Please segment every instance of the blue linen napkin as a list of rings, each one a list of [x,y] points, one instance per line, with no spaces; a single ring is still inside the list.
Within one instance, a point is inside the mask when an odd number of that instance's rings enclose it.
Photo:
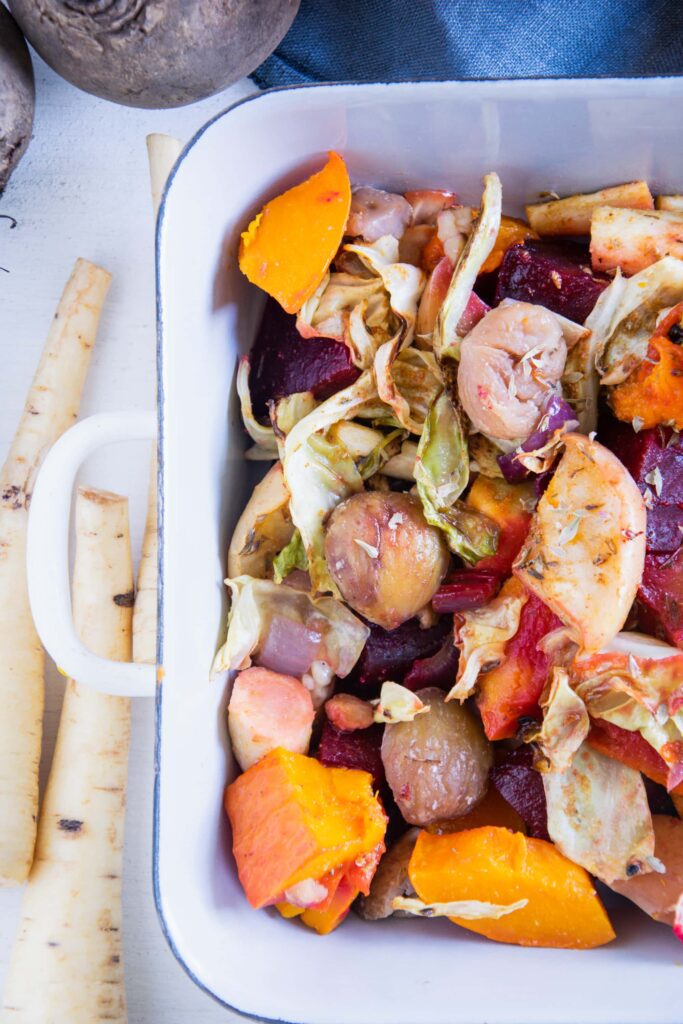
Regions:
[[[683,73],[683,0],[302,0],[298,16],[278,49],[252,75],[261,88],[319,81],[393,81],[498,78],[668,75]]]

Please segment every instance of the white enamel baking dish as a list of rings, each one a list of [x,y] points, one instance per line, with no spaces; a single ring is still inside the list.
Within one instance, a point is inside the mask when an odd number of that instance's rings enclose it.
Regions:
[[[208,680],[211,660],[224,628],[226,606],[223,580],[229,533],[254,481],[242,458],[244,441],[233,384],[237,355],[250,347],[262,300],[238,273],[236,253],[239,233],[264,199],[318,167],[329,148],[343,152],[353,180],[398,189],[432,186],[455,187],[466,201],[477,201],[482,173],[493,168],[501,174],[508,213],[547,190],[568,193],[644,177],[659,191],[680,191],[683,181],[682,81],[676,79],[323,86],[266,93],[237,105],[207,124],[186,148],[168,186],[158,230],[160,493],[160,632],[158,676],[154,886],[162,925],[175,955],[200,986],[233,1009],[263,1018],[319,1024],[677,1024],[683,1018],[683,951],[670,932],[622,904],[613,913],[618,941],[594,952],[531,950],[490,943],[442,921],[364,923],[353,917],[326,939],[270,913],[250,910],[236,878],[222,801],[229,761],[224,717],[227,679]],[[116,693],[150,693],[156,684],[149,667],[102,664],[79,647],[69,620],[64,542],[70,500],[69,483],[79,461],[92,448],[115,439],[149,436],[154,428],[152,416],[97,416],[73,429],[48,460],[34,498],[29,564],[36,622],[51,653],[66,671]],[[40,567],[49,553],[53,572],[49,581]]]

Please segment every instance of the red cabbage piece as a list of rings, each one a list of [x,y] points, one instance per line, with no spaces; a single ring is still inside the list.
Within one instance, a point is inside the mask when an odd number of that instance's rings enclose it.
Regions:
[[[446,614],[464,611],[485,605],[495,596],[500,584],[500,574],[492,570],[481,570],[474,569],[453,572],[441,586],[432,599],[432,605],[435,611],[440,614]]]
[[[554,432],[565,424],[571,421],[577,422],[575,414],[570,405],[557,392],[551,392],[544,402],[537,425],[529,436],[515,451],[498,456],[497,461],[506,480],[510,483],[517,483],[529,477],[529,471],[516,459],[516,454],[520,452],[532,452],[544,446],[551,438]]]
[[[529,747],[523,746],[507,754],[506,758],[491,769],[489,777],[492,784],[506,801],[515,809],[525,823],[531,837],[549,840],[547,825],[547,808],[542,776],[533,768],[533,753]]]
[[[509,246],[499,269],[495,294],[496,304],[507,298],[539,304],[578,323],[582,324],[591,312],[600,294],[609,283],[609,277],[593,274],[587,249],[575,243],[530,240]]]
[[[661,427],[635,432],[630,425],[621,422],[603,412],[600,422],[599,436],[602,442],[613,451],[630,472],[642,493],[647,495],[646,555],[644,573],[637,599],[639,626],[649,633],[662,637],[683,648],[683,438],[668,428]]]
[[[268,402],[297,392],[310,391],[321,400],[350,385],[358,378],[360,371],[353,365],[348,347],[344,343],[322,338],[303,339],[296,328],[296,316],[289,314],[270,296],[266,302],[262,320],[250,353],[250,371],[249,382],[254,415],[259,422],[269,423]]]
[[[416,660],[403,681],[403,685],[413,691],[428,687],[438,687],[445,690],[449,690],[455,682],[459,657],[459,651],[455,646],[453,637],[450,633],[437,653],[428,658]]]
[[[415,661],[430,657],[439,651],[446,636],[452,632],[452,620],[445,616],[429,629],[422,629],[417,618],[409,619],[393,631],[387,631],[375,624],[368,622],[370,634],[359,660],[351,674],[339,682],[338,689],[353,692],[367,699],[371,699],[379,695],[382,682],[390,680],[401,684]]]

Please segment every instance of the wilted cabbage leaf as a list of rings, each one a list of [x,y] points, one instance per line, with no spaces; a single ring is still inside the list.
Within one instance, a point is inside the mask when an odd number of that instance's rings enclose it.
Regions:
[[[623,653],[602,653],[578,659],[572,669],[572,683],[592,717],[602,719],[629,731],[638,732],[662,757],[668,768],[668,787],[673,790],[683,779],[683,653],[674,652],[672,647],[670,656],[662,658],[645,658]]]
[[[379,699],[375,701],[374,720],[379,723],[411,722],[418,715],[429,712],[430,706],[425,704],[415,693],[403,686],[392,681],[385,681],[382,685]]]
[[[596,364],[604,385],[616,385],[623,382],[647,355],[648,342],[655,328],[658,316],[662,309],[672,306],[683,300],[683,260],[668,256],[628,278],[624,278],[618,270],[613,281],[601,294],[585,325],[592,331],[592,343]]]
[[[606,883],[630,877],[635,873],[653,871],[654,833],[645,789],[640,772],[594,750],[584,743],[574,755],[571,766],[563,772],[549,772],[542,775],[546,797],[549,836],[564,855]]]
[[[418,446],[414,472],[419,495],[427,521],[444,532],[450,549],[469,563],[473,563],[496,552],[499,528],[492,520],[458,500],[469,480],[469,453],[462,420],[458,410],[444,390],[434,401],[427,416]]]
[[[458,325],[465,310],[480,270],[493,249],[500,227],[502,207],[502,194],[501,183],[496,173],[490,173],[484,177],[485,186],[482,198],[480,214],[456,264],[447,293],[438,315],[433,335],[435,353],[439,360],[458,357],[459,347]]]
[[[413,434],[420,435],[430,406],[443,387],[443,380],[433,353],[411,347],[400,350],[398,339],[383,344],[376,354],[374,365],[379,398],[390,407],[398,423]]]
[[[472,693],[480,673],[494,668],[504,659],[506,643],[517,633],[522,609],[528,599],[528,595],[524,588],[514,577],[506,582],[500,593],[484,607],[460,613],[456,620],[456,645],[461,651],[455,685],[447,695],[447,700],[456,699],[463,701]]]
[[[253,413],[249,385],[250,362],[248,356],[242,356],[239,361],[236,380],[236,386],[239,398],[243,423],[250,437],[257,444],[264,454],[271,458],[277,458],[278,450],[275,434],[272,426],[264,426],[256,420]]]
[[[309,566],[309,571],[314,592],[330,592],[337,595],[337,589],[328,571],[324,555],[324,523],[332,511],[344,498],[363,489],[363,480],[353,458],[342,444],[326,436],[329,428],[340,421],[352,418],[367,403],[378,400],[372,372],[366,371],[354,384],[329,398],[296,424],[286,438],[284,445],[283,467],[286,485],[290,493],[290,512],[293,523],[300,531]]]
[[[571,687],[569,674],[564,668],[554,667],[547,689],[541,698],[540,705],[544,712],[541,728],[534,739],[549,771],[565,771],[571,764],[576,751],[580,748],[590,729],[590,719],[583,701]]]
[[[370,630],[340,602],[331,597],[315,599],[308,594],[267,580],[257,580],[247,575],[226,581],[232,596],[226,640],[214,659],[213,672],[246,669],[267,650],[268,667],[275,671],[301,676],[316,662],[324,662],[336,676],[347,676],[359,658]],[[282,659],[280,668],[276,663],[279,654]]]
[[[288,544],[280,551],[273,561],[273,571],[275,583],[279,584],[295,569],[306,571],[308,567],[308,561],[299,529],[295,529],[292,537]]]
[[[528,899],[521,899],[511,904],[503,905],[489,903],[484,901],[472,900],[426,903],[415,897],[399,897],[392,899],[392,909],[428,918],[445,916],[452,919],[471,920],[498,919],[522,909],[528,904]]]

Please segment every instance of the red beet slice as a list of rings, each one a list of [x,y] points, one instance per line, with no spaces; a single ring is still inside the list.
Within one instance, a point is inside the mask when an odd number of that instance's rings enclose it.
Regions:
[[[326,766],[351,768],[367,771],[372,775],[375,787],[379,790],[385,787],[384,769],[381,754],[383,726],[373,725],[366,729],[356,730],[352,732],[339,730],[325,717],[317,755],[318,760]]]
[[[610,281],[606,276],[593,274],[587,249],[575,243],[529,240],[509,247],[504,256],[499,270],[495,294],[496,303],[508,298],[539,304],[578,323],[583,323],[592,310],[600,294]]]
[[[529,747],[521,747],[507,755],[505,759],[491,769],[490,781],[503,797],[517,812],[526,824],[530,837],[549,840],[547,828],[547,809],[543,782],[540,774],[533,767],[533,753]]]
[[[260,422],[267,423],[269,418],[267,403],[297,392],[312,391],[317,399],[324,399],[353,383],[361,373],[352,363],[349,350],[344,343],[322,338],[303,339],[296,328],[296,317],[285,312],[273,298],[267,298],[263,317],[250,354],[250,389],[254,415]]]
[[[429,658],[417,660],[404,678],[403,685],[413,691],[432,686],[447,690],[451,688],[455,681],[459,657],[459,652],[454,644],[452,635],[448,635],[439,651]]]
[[[648,800],[649,807],[652,814],[662,814],[676,817],[677,813],[672,799],[664,786],[650,779],[646,776],[642,776]]]
[[[669,428],[658,427],[636,433],[630,426],[604,413],[601,417],[599,435],[604,444],[614,452],[631,473],[643,494],[647,493],[647,542],[644,575],[638,594],[639,625],[648,632],[665,638],[670,642],[683,647],[683,439]]]
[[[390,680],[401,683],[415,661],[430,657],[439,651],[446,636],[452,632],[452,620],[446,617],[439,620],[436,625],[428,629],[422,629],[417,618],[410,619],[393,631],[387,631],[372,623],[367,623],[370,629],[370,635],[357,664],[351,674],[339,683],[339,689],[357,693],[367,699],[378,696],[382,681]]]
[[[465,611],[483,606],[495,596],[500,584],[500,574],[491,570],[474,570],[453,572],[439,589],[432,599],[432,605],[435,611],[440,614],[446,614]]]

